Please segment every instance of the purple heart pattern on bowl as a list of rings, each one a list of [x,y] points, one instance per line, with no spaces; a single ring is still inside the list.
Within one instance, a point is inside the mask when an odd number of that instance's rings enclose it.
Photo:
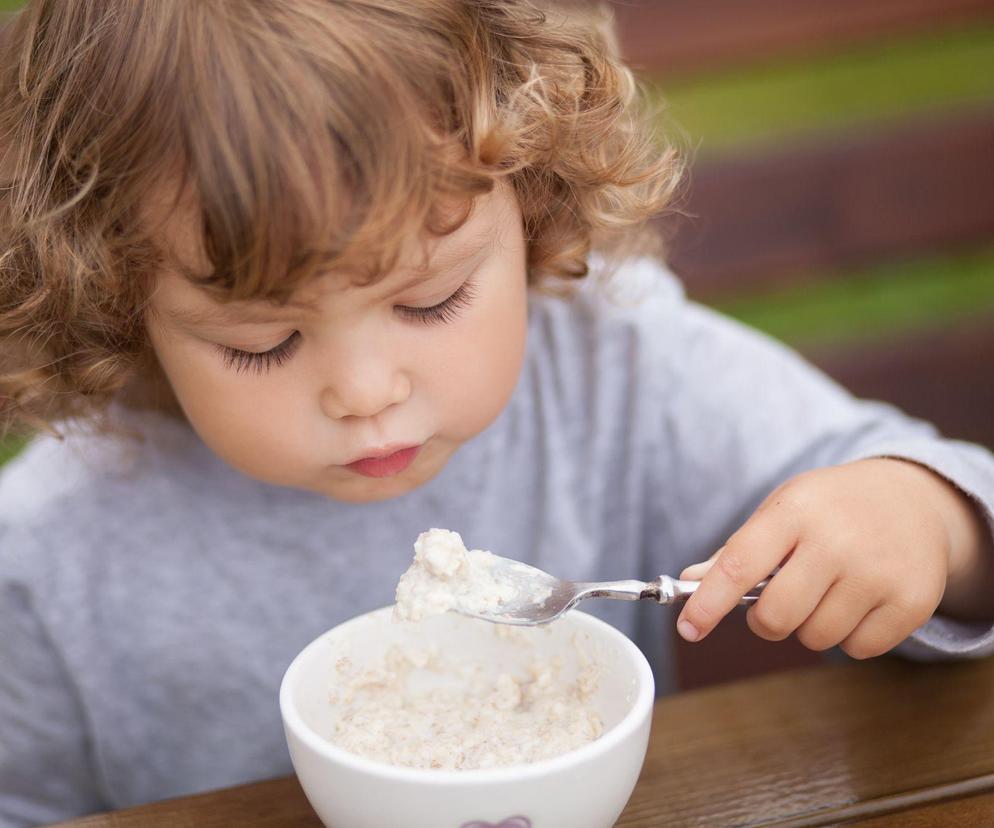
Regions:
[[[529,818],[522,816],[514,816],[506,819],[496,824],[479,820],[465,823],[459,828],[532,828],[532,823]]]

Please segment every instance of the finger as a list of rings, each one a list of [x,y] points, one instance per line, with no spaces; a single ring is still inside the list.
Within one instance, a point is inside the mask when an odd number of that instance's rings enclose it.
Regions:
[[[712,554],[708,560],[691,565],[687,567],[680,573],[679,578],[682,580],[701,580],[706,573],[714,564],[724,547]]]
[[[754,514],[727,542],[711,567],[703,577],[695,593],[688,600],[678,619],[677,628],[681,636],[690,642],[706,637],[718,622],[738,603],[741,598],[763,579],[790,554],[797,540],[794,521],[783,519],[778,510],[766,510]]]
[[[761,638],[771,641],[783,640],[800,627],[812,614],[835,582],[838,572],[823,559],[805,548],[803,542],[763,590],[759,599],[748,611],[747,622],[752,631]]]
[[[888,603],[874,608],[856,625],[855,629],[842,640],[840,646],[851,658],[864,659],[882,655],[905,639],[924,622],[917,618],[911,619],[894,604]]]
[[[679,580],[687,580],[698,581],[702,580],[705,574],[710,570],[715,561],[706,561],[689,566],[680,573]]]
[[[831,587],[812,614],[797,630],[797,638],[808,649],[819,651],[827,650],[845,640],[877,605],[879,598],[868,592],[854,587],[849,581],[839,581]]]

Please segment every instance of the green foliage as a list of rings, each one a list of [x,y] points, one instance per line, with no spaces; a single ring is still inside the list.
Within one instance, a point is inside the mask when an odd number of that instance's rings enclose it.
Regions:
[[[818,346],[837,342],[876,338],[900,332],[954,324],[994,312],[994,248],[970,253],[888,264],[834,278],[822,278],[771,293],[726,303],[719,309],[796,346]]]
[[[26,444],[27,440],[23,438],[8,437],[0,441],[0,465],[2,465],[19,453]]]
[[[994,25],[988,24],[934,34],[906,35],[881,42],[874,41],[840,54],[736,67],[732,70],[688,79],[645,77],[651,101],[667,105],[660,118],[660,130],[706,153],[723,151],[823,129],[832,129],[902,116],[925,110],[938,111],[948,107],[994,101]]]

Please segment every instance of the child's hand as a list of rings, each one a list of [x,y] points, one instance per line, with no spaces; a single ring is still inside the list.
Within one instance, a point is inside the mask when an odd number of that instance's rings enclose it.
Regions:
[[[711,560],[685,569],[680,578],[703,580],[679,616],[678,632],[689,641],[702,639],[757,584],[781,566],[747,614],[748,626],[763,639],[780,641],[796,631],[798,639],[811,650],[823,650],[839,644],[851,657],[866,658],[887,652],[925,622],[942,602],[943,612],[973,616],[991,613],[994,556],[989,549],[989,535],[971,501],[956,488],[924,467],[902,460],[870,459],[801,474],[777,488]]]

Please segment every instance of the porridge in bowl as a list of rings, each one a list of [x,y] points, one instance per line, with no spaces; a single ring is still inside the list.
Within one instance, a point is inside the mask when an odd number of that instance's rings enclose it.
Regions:
[[[536,761],[561,754],[599,737],[603,724],[589,702],[596,685],[596,669],[588,661],[573,678],[565,680],[561,663],[522,659],[519,664],[492,665],[439,650],[393,646],[373,668],[358,669],[346,658],[335,667],[340,679],[331,692],[331,701],[340,711],[330,740],[353,753],[391,764],[409,767],[460,770],[489,768]],[[526,651],[529,645],[518,630],[509,632]],[[501,635],[498,629],[480,631],[481,635]],[[467,620],[469,624],[482,625],[487,622]]]

